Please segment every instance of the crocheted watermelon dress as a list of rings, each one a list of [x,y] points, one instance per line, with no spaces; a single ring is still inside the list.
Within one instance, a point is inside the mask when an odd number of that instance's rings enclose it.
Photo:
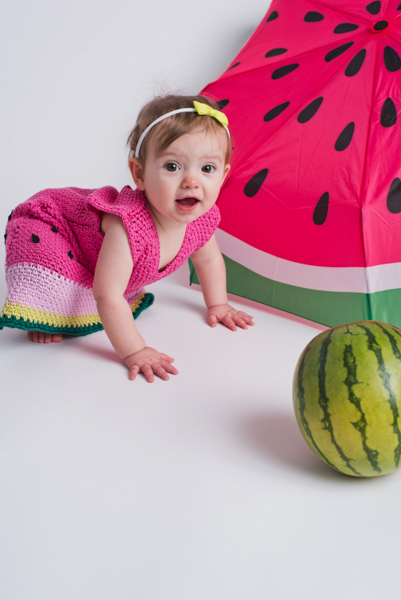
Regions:
[[[144,290],[144,286],[157,281],[177,270],[193,252],[198,251],[210,238],[220,222],[219,210],[215,204],[205,215],[188,224],[183,244],[176,258],[159,273],[160,249],[158,234],[148,207],[144,192],[126,187],[119,193],[113,186],[94,190],[71,188],[44,190],[18,206],[10,215],[6,230],[6,276],[8,292],[0,318],[0,329],[6,327],[83,336],[103,329],[92,290],[95,267],[104,235],[100,229],[102,212],[115,214],[121,217],[127,232],[134,266],[124,297],[129,303],[134,319],[154,302],[154,296]]]

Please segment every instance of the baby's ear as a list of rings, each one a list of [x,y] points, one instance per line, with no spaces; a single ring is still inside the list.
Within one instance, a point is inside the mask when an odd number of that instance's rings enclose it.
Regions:
[[[128,162],[130,171],[137,188],[143,191],[144,189],[144,171],[138,159],[134,157],[130,157]]]
[[[222,184],[224,182],[231,168],[231,165],[229,164],[225,164],[224,169],[224,175]]]

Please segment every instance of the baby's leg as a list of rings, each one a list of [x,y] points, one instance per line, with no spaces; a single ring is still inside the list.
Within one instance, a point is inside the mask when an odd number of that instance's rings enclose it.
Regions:
[[[62,334],[51,334],[46,332],[36,331],[28,331],[28,339],[33,342],[42,343],[48,343],[53,342],[58,343],[62,341]]]

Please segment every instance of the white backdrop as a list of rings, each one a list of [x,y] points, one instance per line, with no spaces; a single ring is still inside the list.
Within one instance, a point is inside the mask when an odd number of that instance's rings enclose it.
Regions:
[[[125,368],[112,351],[104,332],[46,347],[28,343],[23,331],[0,331],[0,600],[361,600],[399,600],[400,473],[368,481],[343,477],[322,464],[306,446],[296,425],[291,398],[292,373],[301,350],[323,327],[233,296],[229,301],[254,315],[257,325],[250,331],[233,334],[222,327],[207,328],[200,290],[189,286],[186,265],[173,276],[151,286],[157,302],[139,318],[138,325],[148,343],[175,357],[180,374],[167,382],[128,381]],[[130,182],[125,142],[140,107],[156,93],[169,90],[196,93],[225,70],[269,8],[267,0],[205,0],[197,3],[184,0],[15,0],[3,3],[0,24],[1,139],[0,222],[4,224],[12,208],[42,188],[63,186],[94,187],[112,185],[119,189]],[[6,294],[2,267],[0,285],[1,300]]]
[[[111,185],[121,189],[129,180],[125,144],[128,133],[134,125],[138,111],[156,93],[175,90],[185,93],[197,93],[209,82],[217,78],[227,67],[267,11],[269,3],[258,0],[225,2],[212,0],[194,3],[183,0],[128,1],[124,0],[38,0],[34,2],[23,0],[7,3],[3,8],[0,26],[1,119],[1,208],[7,210],[37,191],[47,187],[73,186],[90,188]]]

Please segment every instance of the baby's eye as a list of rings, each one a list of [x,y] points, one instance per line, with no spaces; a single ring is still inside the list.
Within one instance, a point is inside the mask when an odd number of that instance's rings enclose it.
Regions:
[[[202,169],[203,172],[208,173],[212,173],[215,169],[216,168],[212,165],[205,165]]]
[[[172,163],[167,163],[165,166],[166,170],[170,172],[174,172],[178,170],[179,169],[178,164],[170,162]]]

